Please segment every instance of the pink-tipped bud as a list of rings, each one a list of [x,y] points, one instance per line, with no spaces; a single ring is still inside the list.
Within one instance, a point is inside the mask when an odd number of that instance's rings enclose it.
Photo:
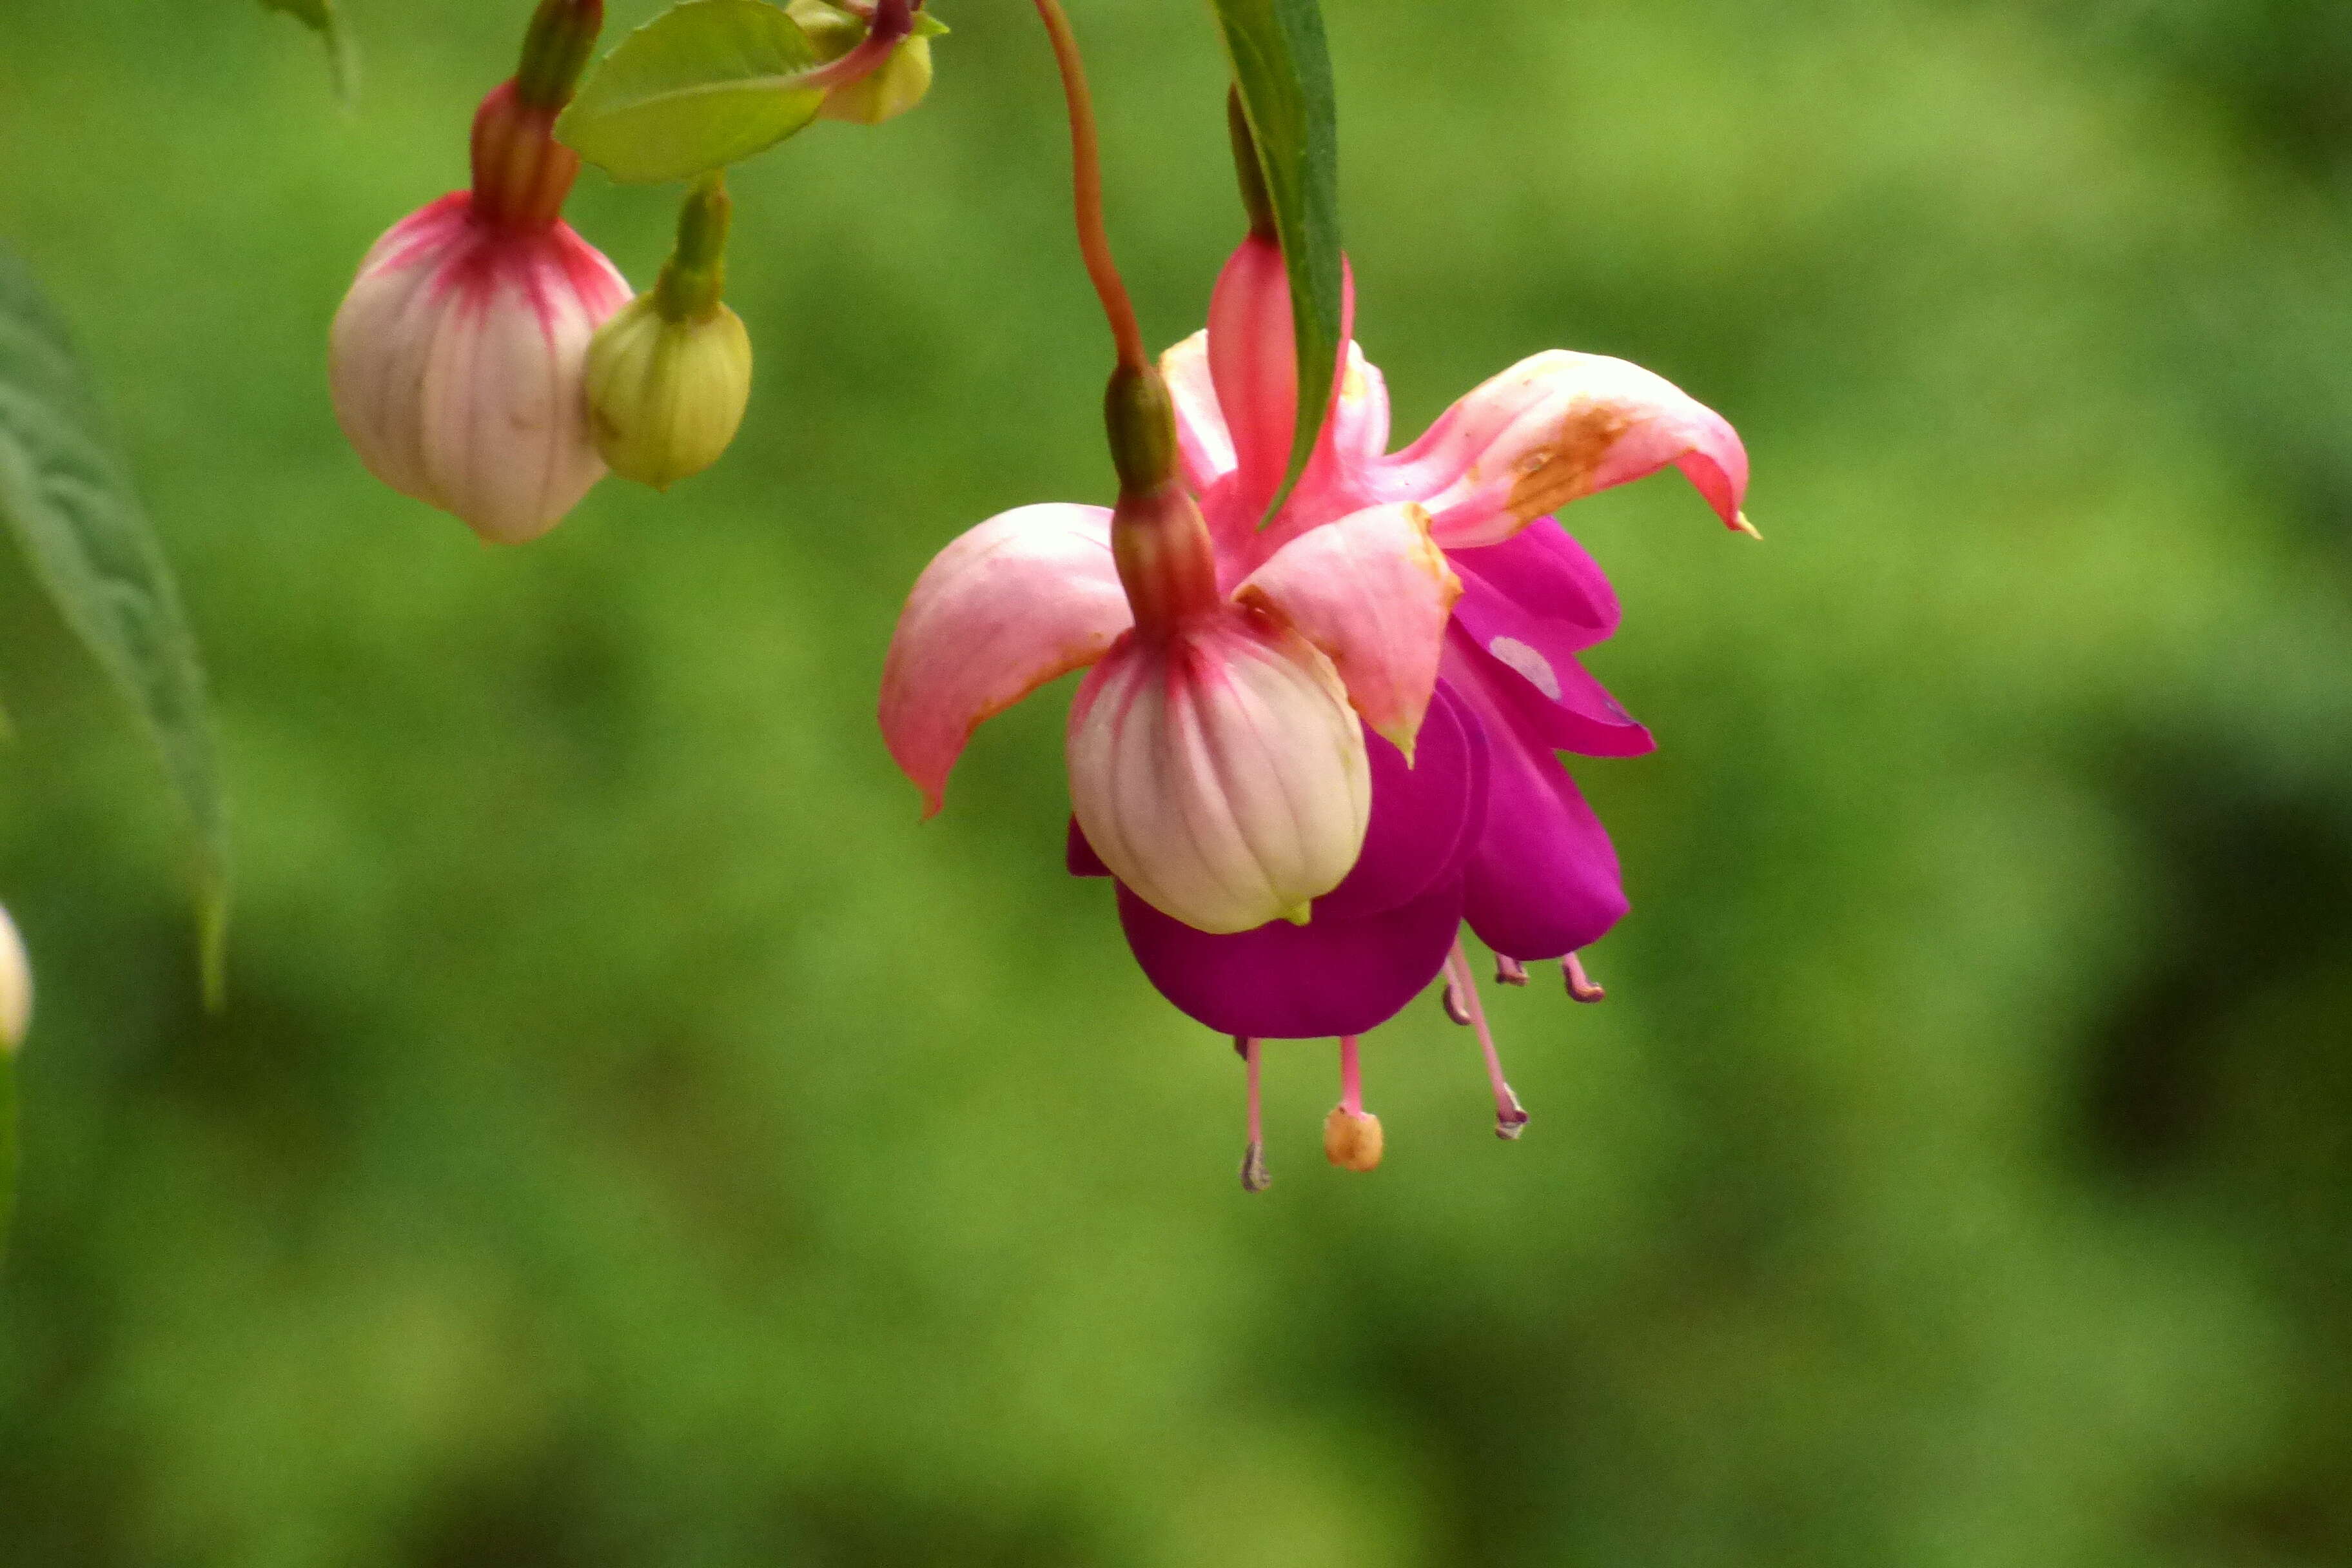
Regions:
[[[1102,862],[1143,900],[1198,930],[1218,933],[1249,930],[1277,918],[1305,921],[1312,900],[1338,886],[1360,853],[1369,820],[1371,784],[1361,730],[1329,659],[1271,617],[1232,607],[1190,621],[1170,637],[1126,634],[1090,674],[1073,705],[1066,741],[1074,815]]]
[[[454,514],[490,542],[519,542],[536,537],[562,519],[605,471],[589,432],[583,385],[588,344],[597,327],[631,297],[627,283],[604,258],[560,221],[538,230],[484,221],[463,192],[435,202],[394,227],[371,250],[335,319],[331,335],[330,376],[338,419],[368,468],[391,487]]]
[[[330,380],[338,419],[369,470],[394,489],[456,515],[488,542],[521,542],[542,533],[570,510],[605,470],[590,436],[583,386],[588,342],[632,294],[621,274],[558,216],[579,161],[551,136],[553,108],[523,104],[510,80],[486,97],[474,126],[474,189],[444,196],[394,225],[370,251],[331,329]],[[552,7],[567,16],[595,7]]]
[[[21,1044],[29,1026],[33,1000],[33,981],[27,954],[15,924],[5,909],[0,909],[0,1055],[12,1055]]]

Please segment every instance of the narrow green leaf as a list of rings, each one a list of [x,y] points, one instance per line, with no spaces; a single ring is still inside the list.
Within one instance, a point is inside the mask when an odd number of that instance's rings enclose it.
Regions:
[[[1292,294],[1298,401],[1289,474],[1274,504],[1278,507],[1310,457],[1325,418],[1341,348],[1342,268],[1339,216],[1335,91],[1318,0],[1212,0],[1271,200]]]
[[[814,119],[823,100],[823,90],[795,87],[799,74],[823,63],[806,35],[782,8],[758,0],[685,0],[631,34],[594,68],[556,125],[559,139],[624,184],[689,179],[748,157],[802,130]]]
[[[335,0],[259,0],[264,8],[291,16],[319,35],[328,53],[331,79],[337,97],[348,106],[357,96],[357,59],[355,45],[335,9]]]
[[[173,577],[60,320],[23,264],[0,250],[0,515],[22,545],[40,585],[137,713],[159,749],[163,771],[194,832],[200,949],[207,999],[220,997],[228,894],[228,850],[226,805],[217,773],[202,668]]]

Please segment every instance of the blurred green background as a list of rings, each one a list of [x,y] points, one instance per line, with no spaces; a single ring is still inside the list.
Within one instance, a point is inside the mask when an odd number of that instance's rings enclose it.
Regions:
[[[1015,0],[951,0],[928,106],[875,132],[828,124],[740,172],[732,294],[761,355],[745,437],[719,468],[663,498],[608,482],[544,542],[506,552],[370,481],[337,434],[323,384],[326,325],[362,250],[396,216],[460,182],[471,105],[509,69],[525,0],[347,0],[366,71],[355,115],[335,109],[313,39],[241,0],[13,3],[0,29],[0,226],[73,321],[183,578],[213,671],[240,853],[229,1008],[199,1010],[178,826],[144,748],[17,563],[0,569],[0,689],[20,734],[0,757],[0,889],[37,963],[19,1227],[0,1283],[0,1563],[31,1565],[1439,1564],[2303,1565],[2352,1561],[2352,11],[2320,0],[1337,1],[1329,7],[1360,337],[1394,391],[1400,438],[1507,363],[1554,344],[1634,358],[1727,414],[1749,443],[1763,546],[1731,538],[1670,478],[1577,505],[1570,521],[1621,587],[1625,626],[1594,664],[1662,741],[1654,756],[1578,767],[1622,848],[1634,913],[1590,956],[1611,1002],[1575,1009],[1550,981],[1488,998],[1534,1127],[1517,1146],[1494,1140],[1474,1043],[1424,1001],[1367,1047],[1389,1162],[1361,1179],[1322,1163],[1328,1047],[1270,1053],[1271,1193],[1238,1193],[1242,1078],[1229,1049],[1158,1000],[1126,956],[1104,886],[1062,874],[1061,688],[988,725],[927,826],[870,716],[891,618],[919,566],[957,531],[1018,502],[1108,495],[1096,409],[1109,353],[1066,228],[1066,144],[1036,19]],[[1156,342],[1192,331],[1238,222],[1204,8],[1076,0],[1103,109],[1114,238]],[[666,252],[671,198],[585,177],[571,215],[641,285]]]

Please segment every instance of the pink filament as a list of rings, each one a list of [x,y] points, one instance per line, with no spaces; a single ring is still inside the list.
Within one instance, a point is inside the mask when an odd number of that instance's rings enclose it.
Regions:
[[[1563,960],[1563,971],[1568,990],[1572,999],[1580,1003],[1593,1004],[1605,1000],[1605,989],[1589,978],[1577,953],[1570,952]]]
[[[1468,956],[1457,937],[1444,967],[1450,985],[1457,988],[1465,1002],[1480,1042],[1496,1104],[1497,1135],[1507,1139],[1517,1138],[1528,1118],[1505,1078],[1495,1042],[1485,1016]]]
[[[1360,1068],[1359,1056],[1359,1036],[1347,1036],[1340,1038],[1341,1094],[1340,1108],[1350,1115],[1359,1116],[1363,1115]]]

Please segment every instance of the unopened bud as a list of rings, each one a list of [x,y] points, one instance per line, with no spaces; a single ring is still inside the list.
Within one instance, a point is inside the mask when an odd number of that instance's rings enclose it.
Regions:
[[[1325,1121],[1324,1143],[1327,1159],[1333,1164],[1360,1173],[1368,1173],[1379,1167],[1384,1147],[1381,1124],[1377,1116],[1335,1106]]]
[[[24,1038],[30,1020],[33,998],[33,984],[28,958],[16,928],[5,909],[0,909],[0,1054],[13,1054]]]
[[[597,448],[614,473],[659,489],[705,469],[722,455],[738,431],[748,403],[752,368],[751,342],[740,318],[721,302],[703,320],[665,320],[654,290],[635,299],[602,327],[589,346],[586,376],[591,428]]]
[[[819,110],[819,117],[868,125],[879,124],[916,106],[926,95],[934,77],[929,39],[950,30],[924,11],[914,15],[911,31],[889,49],[887,58],[869,70],[828,90]],[[826,62],[841,58],[866,39],[869,25],[858,16],[821,0],[793,0],[787,9]]]

